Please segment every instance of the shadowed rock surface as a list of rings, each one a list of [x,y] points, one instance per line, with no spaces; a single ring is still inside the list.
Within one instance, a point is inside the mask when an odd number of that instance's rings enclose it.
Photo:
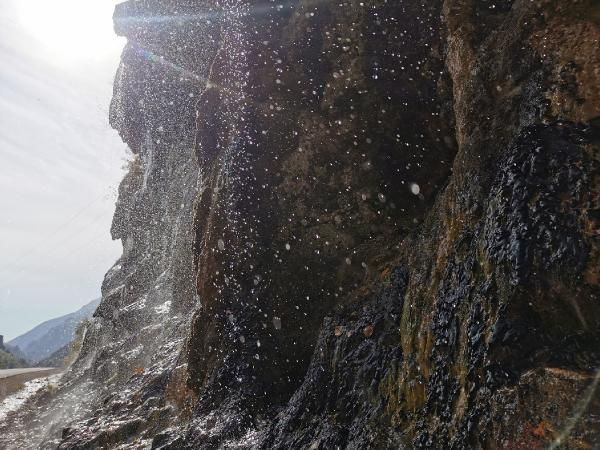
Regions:
[[[63,448],[507,448],[537,448],[560,443],[570,448],[600,447],[600,396],[597,391],[600,343],[598,232],[600,116],[599,73],[600,10],[595,1],[384,1],[201,2],[144,0],[119,4],[115,14],[116,31],[129,38],[115,82],[110,121],[136,155],[122,184],[111,232],[124,243],[123,256],[105,277],[102,302],[87,332],[79,357],[52,398],[35,398],[41,419],[32,429],[26,409],[12,417],[22,427],[0,435],[0,442],[18,442],[27,430],[36,429],[39,445]],[[48,419],[52,409],[63,411],[58,419]]]

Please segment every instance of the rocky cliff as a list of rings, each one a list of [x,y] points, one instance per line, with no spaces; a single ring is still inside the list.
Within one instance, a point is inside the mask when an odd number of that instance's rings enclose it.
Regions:
[[[340,1],[301,0],[285,2],[142,0],[119,4],[115,14],[115,31],[129,38],[116,79],[110,121],[136,156],[121,186],[112,232],[124,244],[123,256],[105,277],[102,301],[79,356],[56,393],[39,399],[37,444],[65,448],[529,448],[544,447],[593,448],[600,445],[600,375],[600,328],[598,236],[600,113],[600,9],[595,1]]]

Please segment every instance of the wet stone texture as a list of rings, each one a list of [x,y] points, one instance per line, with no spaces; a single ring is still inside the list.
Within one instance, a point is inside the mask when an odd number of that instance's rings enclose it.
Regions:
[[[398,448],[402,443],[400,436],[391,428],[386,406],[389,401],[385,392],[385,385],[392,382],[402,361],[402,354],[397,341],[407,279],[407,272],[399,267],[385,275],[380,287],[366,298],[359,298],[357,304],[340,311],[324,320],[312,360],[302,384],[282,411],[278,413],[260,445],[264,448],[369,448],[375,444]]]
[[[112,231],[124,244],[123,258],[106,274],[102,301],[78,359],[56,392],[32,400],[12,417],[19,426],[0,434],[0,443],[23,443],[35,433],[35,445],[65,448],[278,448],[282,449],[379,448],[593,448],[600,447],[600,313],[598,228],[600,121],[599,74],[600,9],[595,1],[428,1],[402,0],[251,2],[228,1],[142,0],[119,4],[114,18],[117,32],[129,38],[115,82],[110,121],[136,155],[122,183]]]
[[[531,417],[521,413],[520,408],[531,410],[527,403],[513,406],[513,411],[494,412],[503,419],[492,421],[490,413],[501,395],[511,396],[524,379],[532,381],[536,372],[551,384],[553,372],[539,373],[541,368],[592,383],[597,365],[598,321],[597,298],[593,288],[582,283],[584,269],[589,262],[589,243],[581,227],[587,211],[594,208],[589,182],[597,168],[584,147],[599,137],[592,127],[563,123],[526,128],[508,151],[493,182],[487,202],[488,207],[478,228],[467,235],[458,237],[441,279],[432,310],[429,365],[432,371],[428,380],[424,407],[417,413],[424,418],[417,422],[415,446],[436,447],[493,446],[501,438],[509,445],[521,446],[519,439],[529,439],[534,446],[556,437],[580,399],[562,405],[551,398],[544,398],[563,414],[553,413],[554,421],[544,433],[516,435],[505,425],[508,419],[518,430],[536,426],[545,420],[540,412]],[[597,423],[590,428],[580,427],[581,434],[596,429]],[[540,407],[545,401],[540,397],[534,401]],[[575,392],[584,388],[584,383],[572,388]],[[511,422],[518,418],[522,423]]]

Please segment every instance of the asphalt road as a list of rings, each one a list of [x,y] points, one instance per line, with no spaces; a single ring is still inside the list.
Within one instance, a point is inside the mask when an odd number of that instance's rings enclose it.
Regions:
[[[54,370],[53,368],[18,368],[14,369],[8,369],[0,370],[0,379],[27,373],[31,373],[39,371],[43,371]]]

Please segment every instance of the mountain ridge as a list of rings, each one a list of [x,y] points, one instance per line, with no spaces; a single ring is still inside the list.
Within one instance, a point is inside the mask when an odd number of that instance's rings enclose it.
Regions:
[[[43,322],[26,332],[9,341],[5,344],[7,349],[11,350],[11,353],[25,358],[34,364],[50,356],[55,352],[69,344],[73,338],[76,327],[83,319],[91,317],[100,302],[99,298],[91,301],[75,311]]]

